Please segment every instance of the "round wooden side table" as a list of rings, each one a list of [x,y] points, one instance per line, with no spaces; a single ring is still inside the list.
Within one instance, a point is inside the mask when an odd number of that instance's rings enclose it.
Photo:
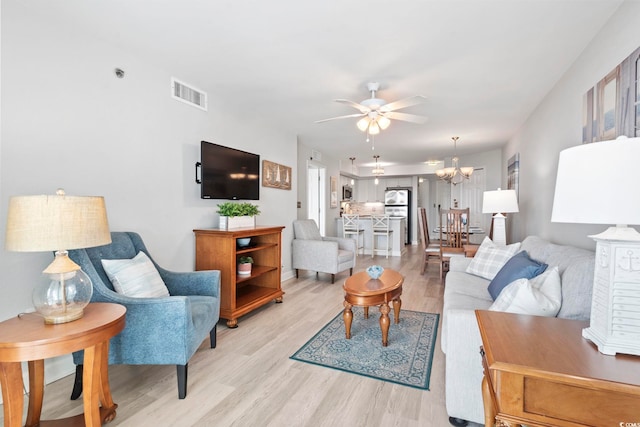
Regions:
[[[388,303],[393,302],[395,324],[399,323],[399,319],[401,304],[402,285],[404,280],[403,276],[399,272],[389,269],[385,269],[379,279],[371,279],[366,272],[359,272],[346,279],[343,288],[345,292],[345,296],[343,318],[345,325],[345,332],[347,340],[351,338],[351,325],[353,317],[352,306],[363,306],[365,318],[368,318],[368,308],[371,306],[379,306],[381,314],[379,321],[382,335],[382,345],[386,347],[388,344],[388,333],[390,324],[390,320],[388,314],[390,310]]]
[[[4,427],[17,427],[22,425],[23,405],[23,386],[21,362],[28,361],[29,375],[29,401],[25,427],[54,425],[65,426],[99,426],[115,418],[117,405],[113,402],[108,381],[108,354],[109,340],[124,329],[126,308],[122,305],[107,303],[91,303],[85,308],[83,318],[67,323],[48,325],[41,316],[32,313],[19,316],[0,323],[0,381],[4,403]],[[84,413],[64,420],[40,421],[44,388],[44,359],[74,352],[79,350],[84,350],[84,361],[83,382],[84,388],[83,401]]]

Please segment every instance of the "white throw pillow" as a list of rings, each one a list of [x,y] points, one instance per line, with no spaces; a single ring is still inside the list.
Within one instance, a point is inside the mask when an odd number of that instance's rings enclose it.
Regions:
[[[140,251],[134,258],[130,259],[108,260],[101,260],[104,269],[113,285],[116,292],[131,297],[141,298],[150,297],[165,297],[169,296],[168,290],[153,263],[144,252]]]
[[[555,317],[558,313],[560,309],[562,301],[561,288],[561,282],[557,265],[532,279],[518,279],[508,285],[501,292],[498,297],[488,310],[551,317]]]
[[[506,263],[520,248],[520,242],[505,246],[501,245],[496,245],[489,237],[485,237],[472,260],[466,270],[467,273],[482,277],[486,279],[491,280],[495,277],[498,272]]]

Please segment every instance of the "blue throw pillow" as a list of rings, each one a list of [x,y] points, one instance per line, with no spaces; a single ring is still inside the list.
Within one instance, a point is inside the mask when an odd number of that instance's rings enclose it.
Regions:
[[[547,264],[536,261],[530,258],[526,251],[521,251],[510,259],[498,272],[489,285],[488,291],[495,302],[502,289],[517,279],[531,279],[544,272],[547,268]]]

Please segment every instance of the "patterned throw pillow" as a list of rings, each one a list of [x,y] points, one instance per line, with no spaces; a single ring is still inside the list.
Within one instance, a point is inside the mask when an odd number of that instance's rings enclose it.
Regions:
[[[167,288],[154,265],[145,253],[141,251],[133,259],[107,260],[101,260],[104,269],[113,285],[116,292],[126,296],[139,298],[160,297],[168,297],[169,293]]]
[[[562,304],[561,281],[557,266],[548,270],[532,279],[521,278],[514,281],[504,288],[495,301],[488,310],[551,317],[555,317],[559,311]]]
[[[505,246],[494,244],[490,237],[485,237],[476,254],[465,271],[468,273],[479,276],[489,280],[492,280],[498,272],[511,257],[520,249],[520,242]]]

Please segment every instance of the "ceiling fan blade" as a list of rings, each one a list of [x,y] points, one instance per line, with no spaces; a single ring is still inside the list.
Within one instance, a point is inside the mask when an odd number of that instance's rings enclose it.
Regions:
[[[325,119],[319,120],[314,123],[320,123],[333,120],[340,119],[350,118],[357,117],[361,117],[367,114],[365,113],[358,113],[354,114],[341,116]]]
[[[427,117],[410,114],[397,112],[386,112],[382,114],[387,118],[391,119],[410,122],[415,123],[421,124],[425,123],[428,119]]]
[[[357,109],[363,113],[367,113],[371,111],[368,107],[365,106],[346,99],[336,99],[333,101],[345,104]]]
[[[422,103],[427,99],[421,95],[418,95],[392,102],[384,105],[379,109],[384,112],[388,112],[404,108]]]

